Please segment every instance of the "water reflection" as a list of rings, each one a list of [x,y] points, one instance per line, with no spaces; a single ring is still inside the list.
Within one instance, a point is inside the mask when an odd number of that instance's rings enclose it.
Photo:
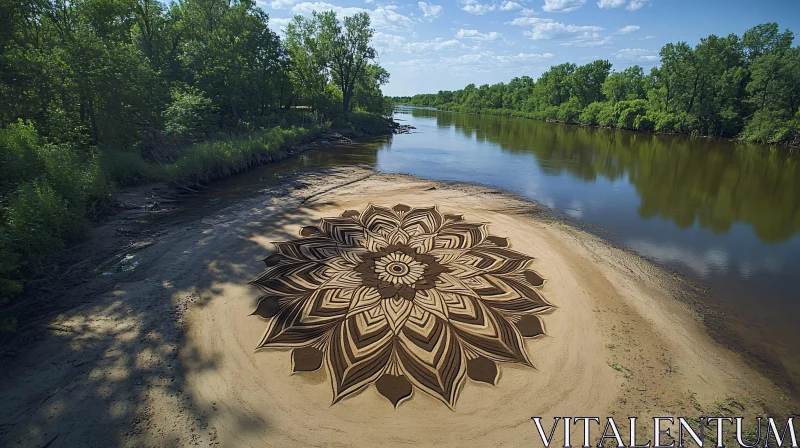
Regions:
[[[455,129],[467,138],[493,143],[512,153],[530,153],[535,155],[541,171],[548,175],[568,174],[587,182],[595,182],[599,176],[612,181],[623,178],[634,187],[641,201],[637,212],[644,218],[659,217],[669,219],[683,229],[698,225],[719,234],[727,233],[734,222],[743,222],[751,226],[762,241],[772,243],[784,241],[800,230],[800,157],[787,157],[784,150],[713,139],[636,133],[486,116],[440,112],[432,110],[410,109],[412,117],[435,117],[437,126]]]

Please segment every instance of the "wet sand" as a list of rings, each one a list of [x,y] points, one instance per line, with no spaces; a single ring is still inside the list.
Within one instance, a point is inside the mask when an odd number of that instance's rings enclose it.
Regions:
[[[381,175],[360,167],[307,173],[207,215],[190,211],[181,220],[164,221],[116,239],[107,235],[121,220],[97,230],[85,256],[94,261],[108,258],[100,248],[109,244],[135,243],[112,268],[107,265],[64,290],[65,297],[82,304],[47,321],[38,334],[4,370],[0,391],[3,446],[107,446],[376,446],[539,446],[539,435],[530,418],[557,416],[640,416],[759,415],[782,416],[797,410],[795,403],[741,356],[711,340],[698,316],[680,297],[691,294],[680,280],[655,265],[583,231],[551,219],[535,204],[491,189],[463,184],[446,184],[397,175]],[[267,320],[251,315],[261,293],[247,282],[265,269],[261,260],[273,251],[272,242],[297,238],[300,228],[350,209],[362,210],[370,203],[391,207],[399,203],[415,207],[436,205],[442,213],[463,214],[466,220],[489,223],[490,233],[509,238],[513,249],[536,258],[530,266],[547,279],[541,293],[557,308],[543,317],[547,336],[524,340],[534,368],[502,363],[496,387],[467,379],[453,410],[431,396],[418,392],[395,408],[371,386],[332,405],[327,369],[292,374],[291,350],[256,350]],[[573,441],[582,439],[582,428],[573,427]]]

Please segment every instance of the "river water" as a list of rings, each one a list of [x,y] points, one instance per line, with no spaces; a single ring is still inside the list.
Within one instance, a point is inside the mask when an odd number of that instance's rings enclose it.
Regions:
[[[769,371],[776,380],[800,390],[800,176],[800,156],[787,154],[787,150],[714,139],[660,135],[414,108],[397,108],[394,118],[417,128],[410,134],[379,138],[353,145],[313,150],[211,185],[210,194],[228,198],[306,169],[363,164],[385,173],[405,173],[428,179],[466,181],[500,188],[533,200],[586,224],[601,236],[675,270],[708,291],[707,303],[717,312],[707,322],[713,333]]]

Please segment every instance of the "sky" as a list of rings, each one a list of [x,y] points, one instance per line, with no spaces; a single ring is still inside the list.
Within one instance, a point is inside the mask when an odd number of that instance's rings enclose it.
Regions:
[[[527,75],[535,79],[551,66],[566,62],[582,65],[597,59],[608,59],[616,71],[637,64],[648,70],[659,63],[658,52],[665,43],[684,41],[696,46],[700,39],[709,35],[743,34],[746,30],[760,23],[777,22],[781,28],[800,33],[800,0],[543,0],[464,0],[454,1],[432,0],[348,0],[344,1],[258,0],[258,5],[269,14],[271,27],[281,34],[294,15],[309,16],[312,11],[334,10],[341,17],[363,12],[369,13],[375,34],[372,42],[379,54],[377,62],[391,73],[389,83],[383,87],[384,95],[401,96],[460,89],[471,83],[478,85],[507,82],[514,77]]]

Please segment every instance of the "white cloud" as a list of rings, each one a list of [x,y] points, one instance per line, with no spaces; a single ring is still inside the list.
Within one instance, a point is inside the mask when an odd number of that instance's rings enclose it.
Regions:
[[[495,10],[497,5],[493,4],[486,4],[480,3],[476,0],[466,0],[463,5],[461,9],[469,13],[476,15],[481,15]]]
[[[636,25],[629,25],[618,29],[617,34],[628,34],[632,32],[636,31],[640,29],[640,27]]]
[[[535,40],[557,39],[558,38],[579,33],[595,33],[604,29],[604,28],[597,26],[590,26],[568,25],[559,22],[549,21],[543,21],[538,23],[534,24],[532,31],[529,32],[529,36]]]
[[[649,4],[648,2],[641,0],[631,0],[626,7],[626,9],[630,11],[634,11],[639,9],[643,7],[645,4]]]
[[[556,54],[550,53],[523,53],[502,55],[489,51],[482,52],[472,52],[458,56],[414,59],[398,62],[387,62],[386,66],[415,68],[424,67],[429,70],[446,72],[465,77],[472,76],[475,72],[488,73],[512,73],[516,74],[536,68],[533,64],[553,58]]]
[[[520,9],[524,8],[520,4],[513,1],[505,1],[501,3],[500,10],[505,11],[511,11],[516,9]]]
[[[376,29],[399,30],[410,30],[413,24],[412,19],[408,17],[396,12],[396,6],[387,6],[385,7],[379,7],[370,12],[372,27],[373,25]]]
[[[524,8],[518,13],[522,16],[530,16],[535,15],[535,10],[531,8]]]
[[[609,43],[611,40],[610,36],[601,34],[604,29],[603,27],[566,24],[552,20],[554,19],[535,17],[518,17],[513,20],[505,23],[512,25],[533,27],[530,31],[524,31],[523,34],[534,40],[552,40],[561,41],[561,45],[570,46],[597,46]]]
[[[637,10],[641,8],[645,5],[651,3],[647,0],[600,0],[597,4],[599,8],[604,8],[608,9],[624,7],[628,10],[633,11]]]
[[[548,21],[552,22],[552,19],[548,19],[536,17],[518,17],[513,20],[505,23],[507,24],[519,26],[527,26],[534,25],[541,22],[548,22]]]
[[[605,8],[609,9],[614,8],[618,8],[624,6],[627,2],[629,0],[600,0],[597,4],[599,8]]]
[[[481,33],[476,30],[472,30],[460,29],[456,34],[456,38],[468,38],[477,40],[488,41],[493,41],[501,37],[501,34],[493,31],[486,33]]]
[[[441,51],[443,50],[456,48],[460,46],[460,42],[456,39],[444,40],[441,38],[437,38],[431,41],[411,42],[403,45],[403,51],[410,54],[424,54]]]
[[[611,42],[611,36],[604,36],[596,32],[584,32],[578,35],[577,35],[571,39],[561,43],[560,45],[568,46],[591,47],[605,45]]]
[[[373,36],[372,43],[379,53],[384,53],[388,51],[402,49],[402,47],[406,42],[406,38],[403,36],[376,31]]]
[[[334,10],[338,16],[349,16],[364,12],[371,13],[372,11],[363,8],[355,7],[343,7],[324,2],[302,2],[294,5],[291,9],[292,13],[296,15],[310,16],[313,11],[320,12]]]
[[[386,33],[378,31],[374,34],[372,42],[376,49],[381,53],[396,51],[414,55],[424,55],[432,53],[441,52],[464,47],[458,40],[454,39],[447,40],[440,38],[427,41],[408,42],[405,36]]]
[[[284,18],[270,17],[268,24],[270,28],[275,32],[280,34],[284,33],[287,26],[293,20],[290,18]]]
[[[299,1],[300,0],[275,0],[271,2],[270,1],[269,6],[274,9],[288,9],[293,5]]]
[[[418,2],[418,6],[423,12],[425,18],[428,18],[428,20],[432,20],[442,15],[443,7],[440,5],[429,4],[425,2]]]
[[[624,48],[626,49],[621,49],[612,54],[613,56],[620,61],[635,62],[650,63],[657,62],[659,59],[658,55],[653,54],[650,50],[639,48]]]
[[[294,5],[291,9],[292,13],[296,15],[310,16],[313,11],[321,12],[333,10],[340,18],[354,15],[358,13],[366,13],[370,15],[371,25],[377,29],[381,29],[399,31],[407,31],[411,29],[413,24],[412,19],[395,11],[396,6],[379,7],[373,10],[357,7],[343,7],[324,2],[302,2]]]
[[[545,0],[545,5],[541,8],[545,11],[552,12],[567,12],[572,11],[581,7],[586,3],[586,0]]]

